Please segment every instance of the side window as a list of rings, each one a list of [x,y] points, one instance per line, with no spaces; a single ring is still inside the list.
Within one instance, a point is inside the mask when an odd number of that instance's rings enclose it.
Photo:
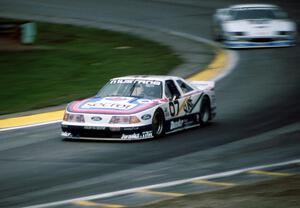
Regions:
[[[167,98],[172,99],[172,94],[170,90],[168,85],[166,83],[165,85],[165,94]]]
[[[193,88],[191,87],[187,84],[181,80],[176,80],[177,83],[181,89],[183,93],[187,93],[193,91]]]
[[[177,88],[175,84],[172,80],[167,80],[165,84],[165,93],[168,98],[171,99],[172,99],[175,95],[177,99],[178,98],[180,97],[180,93]]]

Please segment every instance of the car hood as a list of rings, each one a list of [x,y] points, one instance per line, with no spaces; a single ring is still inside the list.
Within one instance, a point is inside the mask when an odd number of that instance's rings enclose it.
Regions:
[[[140,98],[130,97],[103,97],[105,98],[97,97],[93,97],[87,99],[70,103],[67,108],[67,111],[75,113],[80,113],[103,114],[132,114],[140,112],[151,108],[159,104],[162,101],[159,99],[153,100]]]
[[[242,31],[249,31],[259,29],[266,29],[276,31],[281,31],[279,30],[286,31],[294,31],[295,29],[295,24],[292,22],[288,20],[268,20],[258,19],[256,20],[245,20],[229,21],[225,23],[224,27],[225,31],[231,32]]]

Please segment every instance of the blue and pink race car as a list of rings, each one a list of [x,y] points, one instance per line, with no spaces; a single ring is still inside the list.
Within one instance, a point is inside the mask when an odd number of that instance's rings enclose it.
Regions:
[[[214,89],[215,82],[209,81],[187,81],[181,78],[173,76],[149,76],[130,76],[120,77],[112,79],[100,90],[96,96],[79,101],[74,101],[67,106],[61,126],[62,128],[62,137],[70,139],[113,140],[139,140],[160,137],[166,133],[170,133],[197,126],[206,124],[216,116],[216,105]]]

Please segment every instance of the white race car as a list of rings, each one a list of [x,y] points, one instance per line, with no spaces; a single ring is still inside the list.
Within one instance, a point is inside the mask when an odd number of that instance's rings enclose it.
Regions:
[[[230,48],[239,48],[262,47],[282,47],[295,45],[296,33],[296,23],[288,19],[286,13],[281,10],[278,6],[262,4],[243,4],[227,7],[229,8],[218,9],[213,17],[213,32],[215,40],[223,42],[224,46]]]
[[[169,133],[193,127],[206,124],[216,116],[216,105],[214,89],[215,82],[209,81],[193,81],[189,82],[181,78],[173,76],[126,76],[112,79],[102,88],[96,96],[79,101],[75,101],[69,104],[66,108],[63,120],[61,125],[62,129],[62,136],[66,138],[75,139],[119,140],[139,140],[159,137],[166,133]]]

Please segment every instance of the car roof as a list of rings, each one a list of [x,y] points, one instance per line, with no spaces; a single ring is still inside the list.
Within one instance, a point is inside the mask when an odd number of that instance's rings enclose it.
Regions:
[[[183,79],[181,78],[176,76],[160,75],[128,75],[130,76],[125,76],[113,78],[112,80],[115,79],[133,79],[150,80],[163,81],[171,79]]]
[[[270,4],[239,4],[237,5],[233,5],[228,8],[233,9],[237,9],[252,8],[266,8],[273,9],[278,8],[278,6]]]

